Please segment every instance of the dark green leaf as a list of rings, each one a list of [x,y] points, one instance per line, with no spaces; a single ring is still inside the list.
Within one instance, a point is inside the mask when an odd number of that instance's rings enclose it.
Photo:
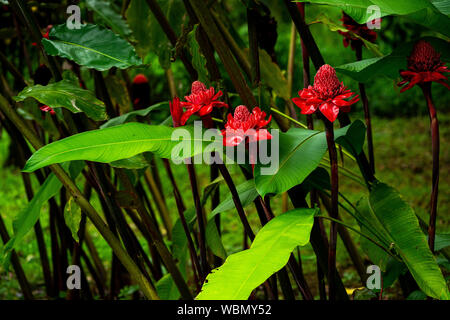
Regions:
[[[111,119],[99,127],[102,129],[119,125],[132,121],[136,120],[136,116],[146,117],[152,110],[160,108],[169,108],[169,106],[168,102],[160,102],[145,109],[133,111]]]
[[[107,117],[104,103],[96,98],[92,92],[83,89],[66,80],[63,80],[58,82],[49,84],[45,86],[38,85],[27,87],[14,98],[17,101],[22,101],[30,97],[34,98],[43,104],[55,108],[63,107],[74,113],[84,112],[86,115],[94,120],[105,120]]]
[[[123,69],[133,66],[143,65],[141,59],[137,56],[133,47],[126,41],[110,30],[101,28],[95,25],[82,25],[80,29],[68,29],[65,23],[52,28],[49,35],[50,39],[42,39],[42,43],[47,53],[51,55],[58,56],[72,60],[78,64],[84,66],[102,71],[115,67]]]
[[[105,22],[107,26],[111,27],[114,32],[119,34],[122,36],[129,36],[131,33],[131,31],[127,24],[125,20],[123,20],[122,16],[113,9],[111,4],[109,1],[101,0],[86,0],[86,5],[92,10],[99,16],[101,20]]]

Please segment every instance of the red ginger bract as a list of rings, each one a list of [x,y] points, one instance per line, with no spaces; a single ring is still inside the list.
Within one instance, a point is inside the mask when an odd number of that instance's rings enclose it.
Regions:
[[[228,114],[228,118],[224,130],[221,131],[224,138],[223,143],[226,146],[237,146],[248,137],[248,142],[255,142],[261,140],[270,140],[272,137],[266,129],[262,129],[271,121],[271,116],[265,121],[266,113],[261,111],[259,107],[255,107],[251,114],[245,105],[239,105],[234,112],[234,117],[232,114]]]
[[[407,70],[401,70],[400,74],[404,80],[397,84],[404,87],[400,90],[403,92],[413,87],[414,85],[434,81],[441,84],[450,89],[450,86],[444,82],[448,78],[442,73],[450,72],[450,71],[440,59],[440,54],[426,41],[421,40],[414,45],[414,46],[410,56],[408,57]]]
[[[317,72],[314,79],[314,86],[310,86],[299,91],[299,98],[293,98],[292,100],[301,110],[301,114],[312,114],[318,110],[331,122],[335,121],[340,111],[349,113],[351,105],[359,101],[358,95],[354,96],[351,100],[344,100],[352,97],[354,93],[347,89],[337,77],[334,68],[329,65],[325,64]]]
[[[229,107],[226,103],[219,101],[218,98],[222,96],[222,92],[220,90],[216,93],[213,87],[207,88],[202,82],[198,81],[193,81],[191,89],[191,94],[185,97],[186,102],[182,101],[180,102],[182,107],[186,109],[181,118],[181,125],[184,125],[187,121],[192,115],[196,114],[201,117],[211,113],[214,107]]]
[[[370,42],[375,42],[377,38],[377,33],[374,31],[368,28],[366,24],[358,24],[355,20],[345,13],[343,13],[343,17],[340,19],[343,23],[343,25],[346,29],[366,40]],[[352,49],[355,50],[358,45],[362,45],[363,43],[361,40],[351,35],[352,33],[348,32],[339,31],[337,32],[344,36],[343,43],[345,48],[350,44]]]

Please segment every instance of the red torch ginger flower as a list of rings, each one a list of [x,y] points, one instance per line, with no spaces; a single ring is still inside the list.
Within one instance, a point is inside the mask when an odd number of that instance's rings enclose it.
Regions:
[[[349,113],[351,105],[359,101],[358,95],[354,96],[351,100],[344,100],[353,97],[354,93],[347,89],[337,77],[334,68],[329,65],[325,64],[317,72],[314,79],[314,85],[299,91],[299,98],[293,98],[292,100],[301,110],[301,114],[313,114],[319,108],[320,112],[331,122],[335,121],[340,111]]]
[[[172,100],[174,101],[169,102],[170,112],[172,116],[173,124],[174,127],[178,127],[182,125],[181,123],[181,119],[183,114],[183,109],[180,103],[180,99],[177,97],[176,97]]]
[[[50,112],[51,115],[54,115],[55,113],[54,109],[46,105],[43,105],[39,107],[41,111],[46,112]]]
[[[366,40],[370,42],[375,42],[378,34],[374,31],[368,28],[366,24],[358,24],[355,20],[345,13],[343,13],[343,17],[340,19],[343,23],[343,25],[349,32],[337,31],[344,36],[343,43],[346,48],[350,44],[352,49],[355,50],[357,46],[361,46],[363,43],[360,39],[356,38],[352,33],[357,35]]]
[[[265,121],[266,113],[261,111],[259,107],[255,107],[251,114],[246,106],[240,105],[234,110],[234,117],[230,114],[228,114],[228,118],[224,130],[221,131],[224,138],[223,142],[225,146],[237,146],[248,137],[248,142],[255,142],[261,140],[270,140],[272,137],[266,129],[262,129],[271,121],[271,116]]]
[[[415,85],[434,81],[441,84],[450,89],[450,86],[444,82],[447,78],[443,73],[450,71],[440,59],[440,54],[426,41],[421,40],[415,44],[410,56],[408,57],[407,70],[401,70],[400,74],[404,80],[397,84],[404,87],[400,90],[403,92],[411,88]]]
[[[207,88],[202,82],[198,81],[193,81],[191,89],[191,95],[185,96],[186,102],[181,102],[181,106],[187,109],[186,110],[183,115],[181,119],[181,125],[184,125],[189,118],[194,114],[196,114],[201,117],[211,113],[214,107],[228,107],[227,104],[218,100],[219,97],[222,96],[221,90],[216,93],[213,87]]]

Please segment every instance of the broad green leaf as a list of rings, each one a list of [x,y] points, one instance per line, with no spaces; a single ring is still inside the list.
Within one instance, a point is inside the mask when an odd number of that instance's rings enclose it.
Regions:
[[[321,132],[296,128],[292,128],[287,133],[279,133],[279,149],[274,151],[279,151],[279,162],[278,169],[274,175],[261,175],[262,164],[255,164],[255,182],[258,193],[262,196],[269,194],[278,194],[286,191],[298,184],[302,183],[305,178],[318,166],[327,149],[325,134]]]
[[[445,248],[450,246],[450,233],[446,233],[448,234],[436,234],[435,239],[435,251],[439,251]]]
[[[45,105],[55,108],[63,107],[74,113],[84,112],[86,115],[94,120],[105,120],[107,117],[104,103],[96,98],[92,92],[81,88],[66,80],[63,80],[58,82],[49,84],[45,86],[38,85],[27,87],[18,94],[14,99],[17,101],[22,101],[28,98],[33,98]]]
[[[256,198],[258,196],[258,192],[256,190],[255,183],[253,179],[244,182],[236,187],[242,206],[245,207],[252,203]],[[235,204],[230,193],[224,201],[223,201],[212,211],[211,216],[224,211],[235,209]]]
[[[375,78],[381,76],[386,76],[392,79],[399,79],[399,71],[406,68],[407,58],[410,54],[413,48],[414,42],[409,42],[399,46],[390,54],[383,57],[368,59],[335,67],[336,71],[351,77],[357,81],[365,83],[371,81]],[[450,44],[442,39],[427,37],[422,39],[431,44],[441,55],[441,60],[444,62],[450,62]]]
[[[145,168],[149,166],[149,163],[141,153],[130,158],[114,161],[110,163],[111,167],[130,169],[140,169]]]
[[[206,243],[213,253],[215,255],[219,257],[224,260],[227,256],[227,253],[223,245],[223,243],[218,231],[217,226],[214,220],[215,219],[210,219],[207,224],[205,231],[205,233]]]
[[[445,14],[448,8],[446,4],[443,5],[436,1],[432,4],[430,0],[402,0],[398,1],[384,0],[308,0],[307,2],[322,4],[332,5],[342,9],[344,11],[359,23],[363,24],[375,18],[374,11],[368,9],[371,6],[377,6],[380,10],[381,17],[391,15],[399,15],[411,20],[421,25],[429,28],[450,37],[450,18]],[[299,2],[306,2],[306,0],[299,0]]]
[[[160,108],[169,108],[169,103],[167,102],[160,102],[145,109],[133,111],[111,119],[106,122],[99,127],[102,129],[119,125],[123,124],[127,122],[134,121],[136,118],[136,116],[146,117],[152,110]]]
[[[129,36],[131,33],[131,31],[125,20],[123,20],[122,16],[113,9],[111,4],[109,1],[101,0],[86,0],[86,4],[88,8],[92,10],[99,16],[101,20],[105,22],[107,26],[111,27],[112,30],[122,36]]]
[[[79,229],[81,220],[81,209],[75,201],[74,201],[72,197],[67,201],[65,208],[64,209],[64,219],[67,226],[71,232],[72,236],[74,240],[79,241],[78,234]]]
[[[363,204],[359,206],[365,216],[375,217],[372,221],[383,228],[382,234],[400,256],[423,292],[432,297],[438,299],[450,299],[450,295],[446,283],[433,255],[429,249],[425,235],[421,231],[417,218],[412,208],[404,201],[396,190],[383,183],[375,183],[368,199],[364,199]]]
[[[123,69],[133,66],[143,65],[141,59],[137,56],[133,47],[126,41],[110,30],[101,28],[95,25],[86,24],[82,25],[80,29],[68,29],[65,23],[52,28],[49,34],[49,39],[42,39],[42,43],[46,51],[49,55],[58,56],[72,60],[78,64],[84,66],[102,71],[115,67]]]
[[[197,154],[199,154],[203,151],[203,147],[208,146],[211,152],[215,150],[213,142],[194,137],[193,128],[189,126],[181,128],[173,128],[157,125],[148,125],[140,123],[128,123],[104,129],[89,131],[77,134],[44,146],[33,154],[27,162],[23,171],[30,172],[51,164],[75,160],[86,160],[107,163],[128,158],[147,151],[155,153],[161,157],[179,161]],[[178,134],[184,135],[179,138]]]
[[[62,184],[56,176],[52,173],[47,178],[37,191],[32,199],[18,214],[13,223],[13,227],[14,233],[10,240],[5,245],[1,253],[2,258],[4,258],[13,250],[18,248],[24,237],[28,234],[39,219],[41,207],[50,199],[58,193],[62,186]],[[79,175],[83,167],[81,163],[70,163],[70,169],[68,163],[62,165],[65,170],[69,167],[69,173],[73,180]]]
[[[313,223],[315,210],[313,209],[295,209],[276,217],[266,224],[257,234],[250,248],[241,252],[230,255],[222,266],[214,270],[208,275],[200,293],[196,298],[198,300],[243,300],[248,298],[254,289],[279,270],[288,262],[290,254],[296,247],[305,245],[309,242],[310,234]]]
[[[155,287],[159,298],[162,300],[177,300],[180,298],[180,294],[170,274],[167,274],[164,276],[157,282]]]

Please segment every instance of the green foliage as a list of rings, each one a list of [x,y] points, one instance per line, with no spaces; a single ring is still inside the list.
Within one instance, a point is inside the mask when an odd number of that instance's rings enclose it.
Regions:
[[[433,255],[429,249],[425,235],[421,231],[417,218],[412,208],[404,201],[396,190],[383,183],[375,183],[368,199],[362,200],[358,207],[358,209],[370,225],[374,227],[377,231],[377,235],[373,234],[375,239],[381,237],[402,259],[421,289],[428,295],[437,299],[450,299],[450,295],[445,281]]]
[[[285,213],[275,218],[265,225],[257,234],[250,248],[241,252],[230,255],[222,266],[214,270],[208,275],[200,293],[196,299],[199,300],[212,300],[216,299],[227,300],[243,300],[248,298],[253,290],[286,264],[292,251],[298,246],[306,245],[309,241],[310,232],[313,224],[315,210],[311,209],[296,209]]]
[[[112,4],[108,1],[102,0],[86,0],[86,4],[88,8],[95,12],[101,20],[115,32],[124,37],[128,36],[132,33],[126,21],[112,8]]]
[[[15,98],[16,101],[21,101],[31,97],[37,100],[43,104],[55,108],[63,107],[74,113],[84,112],[86,115],[94,120],[105,120],[107,117],[104,103],[96,98],[92,92],[83,89],[66,80],[63,80],[58,82],[49,84],[45,86],[38,85],[27,87],[18,94]]]
[[[102,71],[115,67],[122,69],[142,65],[142,61],[136,54],[134,49],[130,44],[108,29],[103,29],[95,25],[82,25],[80,29],[68,29],[65,23],[52,28],[49,34],[49,39],[43,39],[42,42],[46,52],[50,55],[58,56],[72,60],[78,64],[84,66]]]
[[[64,219],[67,226],[71,232],[72,236],[74,240],[79,241],[78,232],[80,227],[81,217],[81,209],[78,205],[73,199],[72,196],[67,202],[65,207],[64,210]]]

